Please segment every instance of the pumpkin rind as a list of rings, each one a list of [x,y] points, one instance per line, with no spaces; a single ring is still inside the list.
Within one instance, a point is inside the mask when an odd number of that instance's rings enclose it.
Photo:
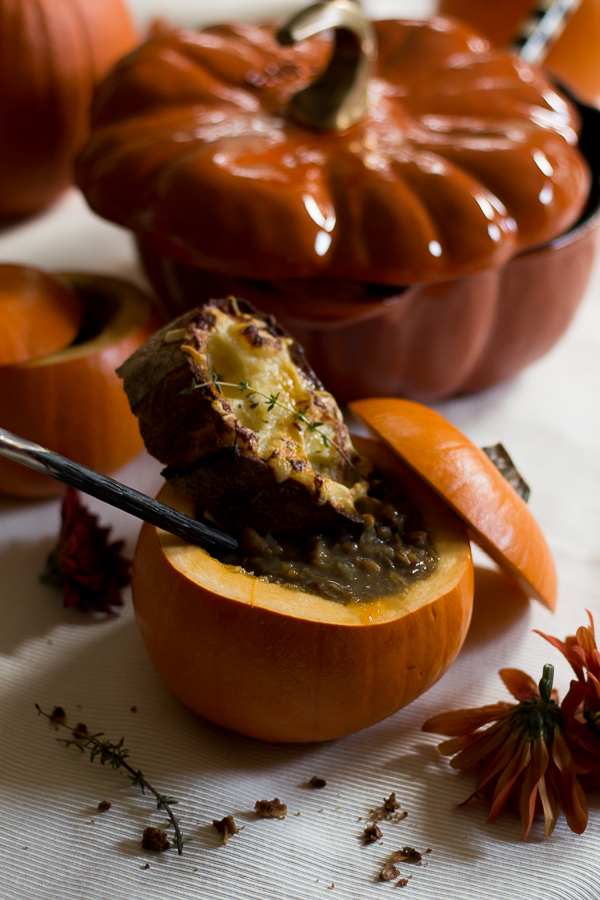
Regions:
[[[105,474],[115,471],[144,448],[136,421],[131,411],[115,369],[154,332],[159,323],[149,298],[131,285],[111,278],[71,273],[64,276],[77,292],[93,294],[95,303],[116,303],[116,310],[97,337],[30,362],[0,368],[0,421],[7,430]],[[19,497],[54,496],[65,488],[51,478],[6,459],[0,459],[0,492]]]
[[[134,46],[137,36],[123,0],[3,0],[0,4],[0,218],[22,216],[36,211],[49,203],[73,181],[73,160],[88,136],[90,107],[94,89],[113,63]]]
[[[411,588],[413,601],[385,600],[348,607],[262,581],[212,560],[205,552],[144,523],[135,553],[132,588],[137,620],[150,657],[163,680],[187,706],[216,723],[262,740],[297,742],[325,740],[346,735],[385,718],[426,690],[445,672],[457,654],[466,634],[472,610],[473,570],[466,536],[458,520],[409,474],[388,450],[369,444],[368,455],[377,463],[398,469],[434,540],[444,531],[447,539],[438,573]],[[167,485],[160,499],[190,511],[191,502]]]
[[[27,361],[64,348],[74,340],[80,328],[84,313],[83,304],[75,292],[57,278],[48,273],[25,266],[0,263],[0,367]]]
[[[302,129],[284,116],[287,99],[324,63],[325,45],[318,39],[293,50],[277,47],[270,28],[235,25],[163,36],[148,43],[119,64],[98,93],[93,134],[78,163],[78,180],[94,210],[136,231],[154,251],[200,268],[251,279],[337,278],[383,284],[405,284],[458,277],[501,265],[522,248],[541,244],[562,232],[577,218],[587,198],[590,172],[575,146],[578,121],[573,107],[534,70],[455,23],[436,18],[431,22],[374,22],[379,42],[378,70],[371,86],[371,114],[344,133],[320,135]]]
[[[387,398],[373,398],[350,403],[351,410],[365,422],[374,433],[404,459],[418,475],[446,501],[467,524],[474,539],[497,563],[515,579],[523,591],[553,610],[556,602],[557,586],[556,571],[551,552],[537,522],[526,505],[482,450],[474,445],[462,432],[432,409],[406,400]]]

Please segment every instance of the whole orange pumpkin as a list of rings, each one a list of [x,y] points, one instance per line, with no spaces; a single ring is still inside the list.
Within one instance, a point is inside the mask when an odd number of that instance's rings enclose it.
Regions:
[[[94,89],[111,66],[136,43],[136,36],[130,17],[122,0],[0,0],[0,218],[12,218],[32,213],[48,204],[71,183],[73,159],[87,138],[90,106]]]

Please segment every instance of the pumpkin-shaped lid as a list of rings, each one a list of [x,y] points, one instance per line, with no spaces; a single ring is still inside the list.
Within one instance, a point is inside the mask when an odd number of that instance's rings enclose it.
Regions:
[[[578,115],[570,102],[534,69],[456,22],[435,17],[430,21],[380,21],[368,26],[378,48],[369,83],[366,116],[338,132],[299,124],[291,99],[325,68],[330,45],[318,35],[291,47],[278,44],[274,27],[235,24],[163,35],[146,43],[119,63],[97,94],[92,136],[78,163],[78,180],[93,210],[141,234],[156,251],[207,270],[256,279],[332,277],[363,282],[400,284],[448,279],[502,264],[519,249],[540,244],[561,233],[578,218],[589,192],[589,171],[577,148]],[[300,38],[319,29],[299,13],[294,34]],[[347,0],[317,5],[330,9],[359,8]],[[335,33],[348,35],[353,26],[344,24]],[[368,70],[360,60],[356,70]]]
[[[397,453],[442,497],[467,524],[473,538],[498,565],[514,578],[526,594],[539,600],[551,609],[555,607],[557,588],[556,572],[551,552],[537,522],[523,500],[486,454],[476,446],[457,428],[432,409],[410,401],[392,398],[375,398],[352,402],[350,407],[377,435]]]
[[[0,365],[4,366],[26,362],[63,349],[73,341],[81,326],[84,315],[84,306],[74,290],[53,275],[23,265],[1,264],[0,269]]]

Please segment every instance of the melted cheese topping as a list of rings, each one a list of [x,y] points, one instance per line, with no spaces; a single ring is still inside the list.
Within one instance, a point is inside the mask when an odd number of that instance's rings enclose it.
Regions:
[[[237,318],[211,306],[215,322],[208,335],[203,360],[190,346],[181,348],[196,358],[202,370],[211,373],[210,377],[222,382],[221,393],[213,401],[214,410],[234,427],[236,423],[251,432],[252,451],[271,466],[278,484],[291,477],[315,492],[315,475],[324,481],[318,492],[318,503],[329,502],[352,511],[358,498],[366,495],[368,484],[353,467],[348,467],[338,449],[354,459],[356,455],[335,400],[328,392],[315,390],[305,374],[294,362],[289,352],[294,339],[271,335],[261,320],[248,316]],[[298,414],[305,416],[308,421],[302,421]],[[365,460],[365,474],[370,470]]]

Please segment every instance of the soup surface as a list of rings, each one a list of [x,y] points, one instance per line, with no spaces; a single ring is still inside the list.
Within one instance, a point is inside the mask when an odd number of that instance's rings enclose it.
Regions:
[[[371,477],[371,488],[367,497],[356,504],[364,523],[354,531],[345,530],[292,538],[280,538],[269,534],[262,536],[250,527],[243,530],[239,552],[226,554],[219,558],[222,562],[240,567],[250,573],[276,583],[286,584],[337,602],[370,601],[391,594],[397,594],[417,580],[424,578],[436,568],[438,559],[434,548],[417,514],[410,506],[396,483],[378,473]]]

